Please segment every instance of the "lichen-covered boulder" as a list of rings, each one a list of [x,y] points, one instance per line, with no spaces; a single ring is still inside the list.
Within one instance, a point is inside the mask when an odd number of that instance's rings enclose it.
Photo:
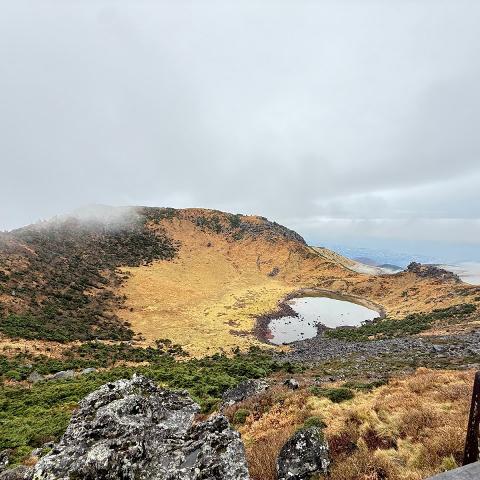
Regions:
[[[72,370],[67,370],[65,371],[60,371],[52,375],[51,379],[56,380],[63,380],[70,379],[74,378],[75,374],[76,373]]]
[[[255,379],[250,379],[240,383],[236,386],[232,388],[227,390],[223,395],[222,400],[222,408],[228,407],[233,405],[250,397],[258,394],[263,392],[269,388],[269,384],[265,380]]]
[[[15,468],[3,471],[0,475],[0,480],[31,480],[33,472],[33,468],[22,465]]]
[[[298,431],[288,440],[281,450],[277,460],[277,466],[278,480],[309,480],[313,474],[327,474],[329,463],[329,451],[327,442],[320,427],[313,426]]]
[[[73,416],[64,436],[51,452],[40,460],[35,466],[33,476],[34,480],[65,480],[74,478],[104,480],[125,479],[148,480],[249,480],[243,445],[238,434],[231,429],[226,418],[222,416],[216,416],[203,423],[194,423],[194,416],[200,409],[185,392],[176,392],[160,389],[151,381],[141,376],[135,376],[130,380],[121,380],[104,385],[81,401],[79,408]]]

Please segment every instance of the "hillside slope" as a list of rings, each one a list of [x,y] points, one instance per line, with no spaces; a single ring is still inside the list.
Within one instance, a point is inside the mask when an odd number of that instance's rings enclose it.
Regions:
[[[476,290],[464,285],[454,277],[436,276],[434,272],[408,271],[394,275],[372,276],[358,273],[348,268],[348,260],[336,254],[326,256],[307,246],[299,236],[260,217],[235,216],[233,223],[231,214],[199,209],[187,209],[172,212],[171,216],[150,222],[147,227],[156,233],[161,231],[179,245],[177,255],[169,262],[154,261],[148,268],[136,267],[125,269],[129,277],[120,289],[127,298],[125,310],[119,314],[130,323],[134,331],[141,333],[146,342],[150,343],[156,338],[166,337],[184,346],[192,353],[201,354],[237,346],[244,347],[258,343],[252,332],[258,317],[275,311],[283,298],[305,289],[326,290],[337,293],[350,295],[386,311],[391,317],[400,318],[414,312],[429,312],[436,309],[475,300]]]
[[[134,338],[145,344],[153,344],[157,339],[167,338],[197,355],[259,344],[253,332],[257,318],[275,311],[283,298],[303,289],[325,290],[352,296],[375,305],[397,319],[413,312],[424,312],[457,304],[477,301],[479,288],[467,286],[453,276],[443,276],[419,267],[394,275],[373,276],[358,273],[348,268],[348,260],[334,254],[328,256],[309,247],[298,234],[262,217],[235,215],[204,209],[181,210],[138,207],[127,210],[113,221],[63,219],[23,228],[0,236],[0,329],[4,343],[14,337],[59,341],[101,339],[114,341]]]

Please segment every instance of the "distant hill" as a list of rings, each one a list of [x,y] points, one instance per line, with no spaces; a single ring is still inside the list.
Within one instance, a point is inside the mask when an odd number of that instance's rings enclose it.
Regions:
[[[384,269],[394,271],[399,271],[403,270],[403,268],[397,265],[386,263],[388,264],[382,264],[378,265],[378,267]]]
[[[353,261],[354,260],[357,262],[367,265],[374,266],[378,266],[377,262],[374,260],[368,257],[354,257]]]

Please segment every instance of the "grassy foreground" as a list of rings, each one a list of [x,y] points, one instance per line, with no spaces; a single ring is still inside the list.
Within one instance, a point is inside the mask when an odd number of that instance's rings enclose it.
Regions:
[[[175,389],[186,389],[201,406],[204,413],[214,411],[220,402],[222,393],[244,379],[270,376],[273,386],[264,393],[228,408],[226,413],[232,423],[239,431],[245,444],[251,480],[275,480],[275,462],[281,447],[296,429],[311,425],[322,426],[330,446],[332,463],[330,480],[420,480],[441,471],[457,467],[461,462],[473,375],[473,371],[433,370],[421,367],[412,373],[389,379],[368,379],[369,371],[356,364],[357,380],[321,383],[333,373],[338,378],[355,378],[342,370],[342,362],[325,362],[306,370],[294,364],[274,360],[271,353],[255,349],[246,354],[216,355],[201,359],[176,360],[169,349],[179,355],[178,347],[167,342],[154,349],[137,348],[126,345],[107,345],[97,342],[78,347],[70,356],[62,359],[22,356],[0,358],[0,372],[3,383],[0,387],[0,450],[10,449],[10,464],[32,462],[31,450],[61,436],[78,401],[102,384],[139,373],[150,377],[160,385]],[[50,380],[31,385],[23,380],[30,371],[29,361],[37,371],[45,374],[67,368],[79,369],[89,365],[111,365],[110,369],[77,376],[70,380]],[[301,381],[301,389],[293,391],[283,385],[283,380],[292,374]],[[389,369],[390,374],[395,370],[394,362]],[[397,365],[401,372],[406,365]]]
[[[70,380],[57,381],[52,380],[30,385],[23,383],[6,382],[0,388],[0,450],[13,448],[12,457],[15,461],[20,461],[34,448],[59,438],[67,426],[69,419],[79,400],[105,383],[122,378],[130,378],[134,372],[150,377],[161,385],[176,389],[186,389],[201,406],[203,412],[209,412],[219,404],[223,391],[245,379],[263,377],[282,369],[293,371],[294,367],[289,363],[281,364],[259,351],[253,350],[246,354],[239,354],[229,357],[218,355],[202,359],[196,359],[180,362],[167,353],[149,357],[149,366],[119,367],[86,375],[80,375]],[[46,361],[43,365],[44,371],[48,370],[50,364]]]
[[[252,480],[275,480],[275,461],[281,447],[294,431],[306,425],[325,425],[324,433],[329,443],[332,463],[329,480],[420,480],[461,465],[474,371],[433,370],[420,367],[413,375],[391,379],[385,386],[349,383],[334,387],[319,389],[305,388],[292,392],[280,387],[275,388],[258,398],[247,400],[231,408],[228,414],[237,425],[245,443],[250,472]]]

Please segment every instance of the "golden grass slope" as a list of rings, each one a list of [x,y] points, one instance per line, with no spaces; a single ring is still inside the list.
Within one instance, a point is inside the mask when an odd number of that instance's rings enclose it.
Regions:
[[[120,315],[131,323],[134,331],[142,333],[148,344],[159,338],[167,338],[183,346],[192,354],[201,354],[223,350],[227,351],[236,346],[244,348],[256,343],[251,333],[256,316],[275,309],[279,299],[292,290],[285,282],[268,276],[250,258],[242,266],[239,261],[240,253],[230,251],[231,245],[221,238],[212,234],[196,232],[190,223],[181,228],[182,247],[177,258],[169,262],[156,262],[152,266],[128,269],[131,275],[124,289],[127,296],[127,310]]]
[[[236,409],[243,408],[251,413],[239,430],[245,443],[250,473],[253,480],[275,480],[275,460],[286,439],[310,417],[318,417],[326,423],[325,435],[329,443],[332,462],[330,480],[421,480],[441,471],[461,465],[474,371],[438,371],[421,368],[409,376],[390,380],[388,384],[369,393],[357,393],[353,399],[339,404],[312,395],[308,389],[291,392],[282,387],[273,387],[272,391],[232,407],[228,413],[232,419]]]
[[[150,223],[149,228],[163,231],[180,245],[177,257],[171,261],[159,261],[147,266],[125,269],[130,276],[121,289],[121,293],[127,296],[127,308],[118,312],[149,345],[159,338],[167,338],[184,346],[186,350],[195,355],[225,351],[237,346],[245,348],[258,342],[252,332],[258,316],[271,312],[287,294],[306,288],[322,289],[342,294],[347,294],[373,302],[393,316],[400,317],[412,312],[425,311],[473,300],[474,290],[465,285],[419,277],[413,273],[402,272],[396,275],[372,276],[357,273],[347,268],[348,260],[340,262],[335,254],[327,258],[294,238],[269,235],[268,230],[236,239],[231,235],[198,226],[198,218],[219,218],[222,225],[228,224],[228,217],[220,212],[198,209],[177,210],[174,216]],[[260,217],[244,217],[240,219],[251,226],[266,225],[266,220]]]

